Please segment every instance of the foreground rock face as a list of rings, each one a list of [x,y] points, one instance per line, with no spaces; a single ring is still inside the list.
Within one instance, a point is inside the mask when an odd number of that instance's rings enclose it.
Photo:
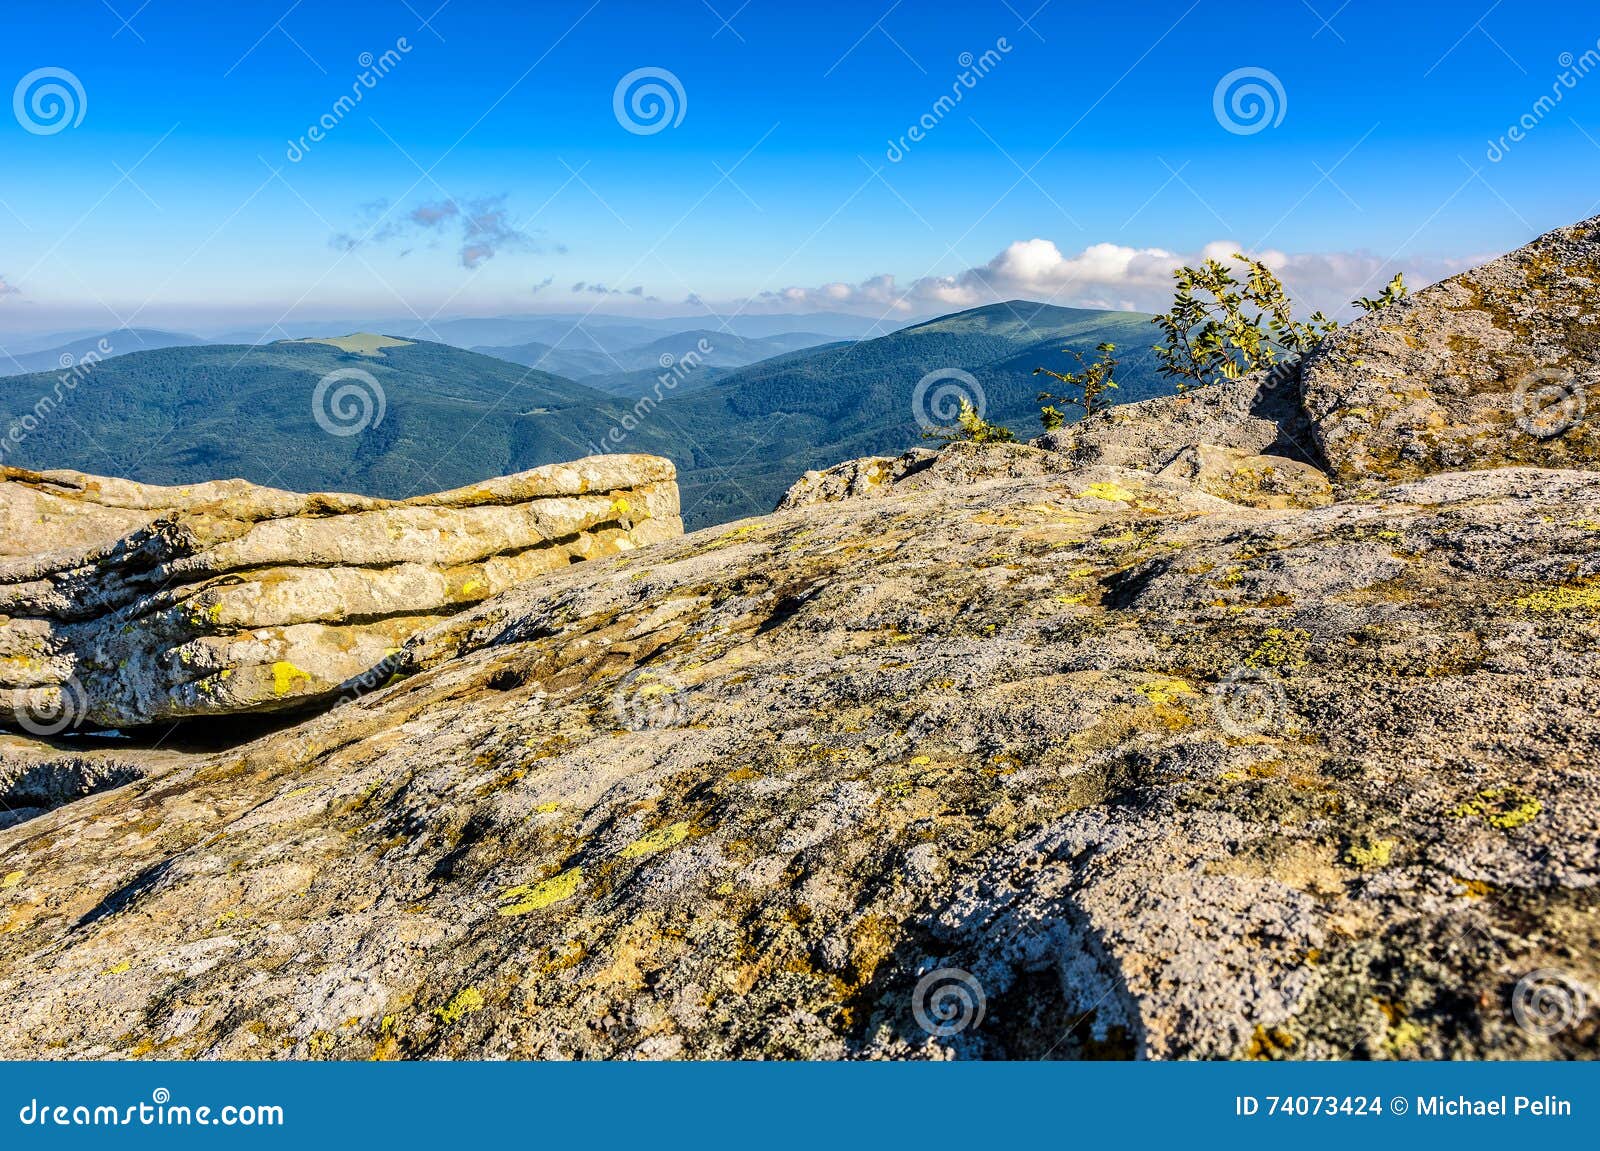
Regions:
[[[8,469],[0,483],[0,513],[7,529],[0,565],[0,724],[51,733],[71,726],[124,728],[183,718],[278,710],[381,684],[391,670],[385,662],[417,631],[545,571],[682,534],[671,462],[648,456],[607,456],[536,470],[437,495],[393,502],[339,494],[300,495],[233,481],[184,489],[158,488],[72,473],[35,474]]]
[[[1514,253],[1427,288],[1397,305],[1365,317],[1325,342],[1309,359],[1304,370],[1304,403],[1337,483],[1352,490],[1445,471],[1522,464],[1600,469],[1600,216],[1551,233]]]
[[[152,766],[147,777],[0,833],[0,1052],[13,1057],[645,1056],[1373,1057],[1560,1056],[1594,1052],[1594,1018],[1545,1032],[1516,1023],[1530,972],[1594,987],[1600,979],[1600,720],[1593,705],[1600,626],[1600,474],[1527,468],[1431,477],[1362,502],[1314,509],[1241,507],[1174,479],[1108,466],[1058,474],[1038,473],[805,507],[550,574],[454,618],[411,643],[403,681],[237,750]],[[983,1021],[937,1036],[922,1026],[955,988],[984,1000]],[[994,467],[1009,473],[1031,449],[1005,448]]]

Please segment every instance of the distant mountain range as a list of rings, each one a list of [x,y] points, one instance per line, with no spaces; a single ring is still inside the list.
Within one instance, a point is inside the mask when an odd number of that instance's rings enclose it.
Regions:
[[[739,368],[792,351],[833,343],[829,337],[814,333],[791,333],[762,337],[741,337],[725,331],[694,329],[655,338],[633,347],[598,346],[586,328],[557,345],[537,341],[508,347],[483,346],[471,349],[481,353],[565,376],[612,394],[631,395],[652,382],[657,374],[682,366],[691,373],[678,388],[685,392],[705,385],[727,373],[704,370]]]
[[[709,313],[671,318],[646,318],[595,313],[557,313],[516,316],[421,319],[415,316],[383,317],[360,321],[297,321],[265,328],[240,327],[216,334],[209,343],[269,343],[286,337],[337,336],[356,330],[380,332],[464,348],[510,347],[532,343],[621,351],[662,337],[693,330],[715,330],[750,340],[810,332],[826,340],[857,340],[882,335],[901,327],[903,322],[829,312],[771,315],[743,314],[725,316]]]
[[[1025,301],[1012,301],[953,314],[875,339],[785,355],[734,371],[704,388],[672,399],[659,413],[695,447],[693,457],[679,462],[687,519],[698,525],[748,515],[751,508],[770,508],[802,472],[863,455],[894,454],[923,441],[924,423],[946,423],[954,410],[929,410],[941,382],[967,392],[970,387],[958,380],[931,382],[918,412],[916,387],[928,374],[956,369],[970,374],[981,393],[986,416],[1025,439],[1040,433],[1037,366],[1069,371],[1077,366],[1062,350],[1069,346],[1089,357],[1100,342],[1117,343],[1122,362],[1115,402],[1131,402],[1170,392],[1171,384],[1158,375],[1150,349],[1155,333],[1148,314],[1066,308]]]
[[[0,355],[0,377],[71,368],[92,353],[102,359],[137,351],[196,345],[205,342],[196,336],[150,329],[121,329],[105,333],[76,335],[58,345],[38,350],[16,350]]]
[[[249,345],[172,346],[120,355],[96,365],[63,392],[60,371],[0,379],[0,462],[34,468],[69,467],[161,484],[235,476],[297,490],[334,489],[388,496],[409,496],[601,451],[635,451],[666,455],[678,463],[686,520],[691,528],[767,511],[802,472],[861,455],[897,453],[923,440],[914,397],[924,376],[956,369],[971,375],[990,419],[1011,425],[1021,439],[1039,431],[1035,366],[1068,367],[1064,346],[1089,354],[1098,342],[1113,341],[1122,349],[1120,403],[1170,391],[1154,370],[1149,316],[1013,301],[947,316],[876,338],[786,351],[739,366],[740,357],[771,353],[789,342],[819,338],[799,332],[731,338],[712,329],[691,329],[607,353],[630,371],[587,374],[583,380],[444,344],[373,337]],[[383,417],[357,434],[333,435],[323,424],[360,423],[363,378],[365,372],[381,388]],[[715,349],[694,372],[677,367],[701,338]],[[341,385],[351,387],[344,413],[329,411]],[[340,371],[337,379],[316,403],[319,381]],[[500,356],[555,354],[499,347]],[[931,411],[932,394],[923,396],[923,418],[949,414]],[[53,397],[53,409],[36,415],[41,397]],[[575,357],[563,364],[576,375],[586,364]]]
[[[620,401],[569,380],[445,345],[417,342],[364,353],[324,343],[283,343],[266,345],[209,345],[144,351],[109,359],[78,376],[60,372],[0,379],[0,463],[39,469],[65,467],[170,485],[232,475],[296,490],[347,490],[393,497],[421,494],[590,453],[591,445],[627,414]],[[641,429],[639,450],[682,456],[681,441],[665,432]],[[36,412],[42,396],[54,403],[15,441],[23,415]],[[348,374],[318,395],[319,381],[341,370]],[[359,434],[333,434],[363,426]],[[62,375],[75,382],[63,390]]]

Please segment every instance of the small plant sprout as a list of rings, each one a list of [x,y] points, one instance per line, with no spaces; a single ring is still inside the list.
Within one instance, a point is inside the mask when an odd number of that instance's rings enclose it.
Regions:
[[[934,429],[924,433],[924,438],[936,440],[943,444],[964,441],[982,444],[991,443],[1010,443],[1016,440],[1009,428],[988,422],[968,399],[962,398],[959,402],[956,424],[952,427]]]
[[[1377,297],[1359,297],[1352,303],[1367,313],[1377,312],[1406,298],[1409,293],[1402,274],[1398,272]]]
[[[1082,407],[1085,419],[1110,404],[1103,398],[1107,392],[1118,387],[1114,377],[1118,362],[1115,343],[1102,343],[1097,346],[1097,358],[1091,363],[1080,353],[1069,348],[1063,350],[1077,360],[1080,371],[1063,373],[1040,367],[1034,369],[1033,375],[1045,374],[1076,391],[1059,394],[1041,391],[1037,401],[1042,404],[1041,423],[1046,431],[1053,431],[1063,426],[1066,417],[1057,404]]]

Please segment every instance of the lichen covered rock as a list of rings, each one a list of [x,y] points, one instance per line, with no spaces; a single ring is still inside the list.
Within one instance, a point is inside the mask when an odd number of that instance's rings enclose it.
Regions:
[[[73,727],[123,728],[177,719],[285,709],[383,681],[386,661],[417,631],[547,570],[682,534],[671,462],[647,456],[607,456],[535,470],[432,496],[394,502],[339,494],[299,495],[232,481],[186,489],[150,487],[70,473],[7,473],[0,487],[9,558],[0,559],[0,725],[53,733]]]
[[[1304,403],[1337,485],[1353,491],[1440,472],[1522,464],[1600,470],[1600,216],[1545,235],[1520,250],[1429,287],[1395,305],[1364,317],[1329,339],[1307,359],[1303,372]]]
[[[0,990],[0,1053],[14,1057],[1538,1057],[1594,1054],[1594,1017],[1555,1029],[1519,1026],[1515,1005],[1534,972],[1593,988],[1600,979],[1600,725],[1592,695],[1600,676],[1600,473],[1520,469],[1437,476],[1360,501],[1313,509],[1245,507],[1148,472],[1099,467],[1078,472],[999,478],[793,509],[540,576],[415,638],[402,681],[232,750],[193,753],[1,833]],[[945,1027],[941,979],[986,1008]]]

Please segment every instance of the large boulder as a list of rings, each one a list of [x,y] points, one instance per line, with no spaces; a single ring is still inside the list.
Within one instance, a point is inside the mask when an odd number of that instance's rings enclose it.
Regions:
[[[1366,489],[1439,472],[1523,464],[1568,468],[1600,468],[1600,233],[1600,216],[1544,235],[1522,249],[1427,288],[1400,303],[1364,317],[1324,342],[1303,364],[1303,401],[1336,482],[1345,489]]]
[[[897,457],[867,457],[803,475],[787,492],[777,511],[847,500],[870,499],[964,487],[989,480],[1097,475],[1131,469],[1092,461],[1103,451],[1125,461],[1131,454],[1143,482],[1157,477],[1242,506],[1275,508],[1322,506],[1332,502],[1332,489],[1323,471],[1295,457],[1188,440],[1193,434],[1220,433],[1219,438],[1271,448],[1274,437],[1258,430],[1243,431],[1256,417],[1246,415],[1237,422],[1203,421],[1169,432],[1157,449],[1154,435],[1139,435],[1138,425],[1104,425],[1096,431],[1122,433],[1110,438],[1102,434],[1093,450],[1082,455],[1050,445],[1062,442],[1046,436],[1029,445],[955,442],[936,452],[920,447]]]
[[[682,534],[673,465],[658,457],[618,455],[550,466],[435,495],[396,502],[341,494],[300,495],[234,481],[187,488],[155,488],[72,473],[7,472],[0,484],[0,512],[9,528],[0,569],[0,724],[50,734],[71,727],[123,728],[179,719],[281,710],[374,686],[388,677],[389,661],[418,630],[551,569]]]
[[[1299,375],[1292,364],[1174,395],[1111,407],[1033,440],[1036,446],[1059,453],[1078,467],[1099,464],[1159,472],[1184,452],[1201,444],[1246,453],[1285,457],[1314,465],[1320,463],[1316,440],[1299,402]]]

